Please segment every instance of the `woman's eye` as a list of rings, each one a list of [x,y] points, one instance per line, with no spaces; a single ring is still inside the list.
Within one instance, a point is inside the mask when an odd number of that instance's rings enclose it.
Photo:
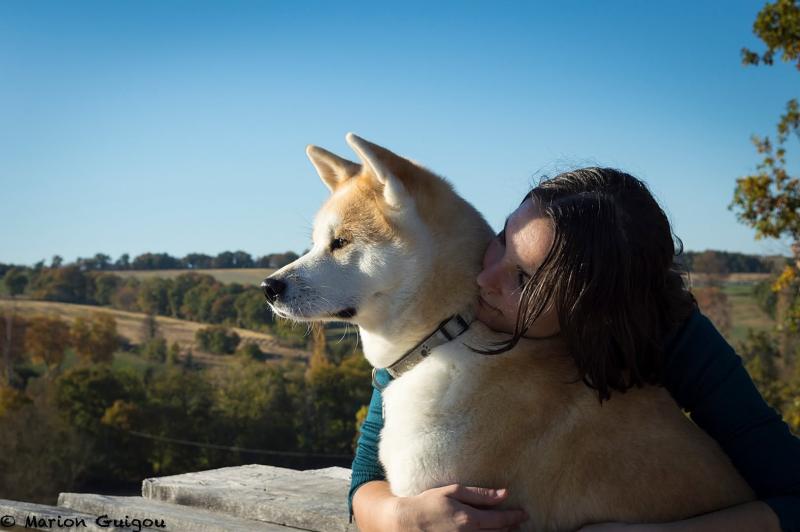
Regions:
[[[525,284],[528,280],[531,277],[520,268],[517,269],[518,277],[518,285],[520,289],[524,288]]]
[[[348,242],[346,239],[342,238],[335,238],[331,241],[330,246],[330,251],[333,251],[344,247]]]

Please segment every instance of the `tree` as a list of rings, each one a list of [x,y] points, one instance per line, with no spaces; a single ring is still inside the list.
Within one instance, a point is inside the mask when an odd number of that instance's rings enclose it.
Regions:
[[[168,354],[168,349],[166,340],[162,337],[158,336],[142,344],[141,349],[142,355],[146,358],[157,363],[162,363],[166,362]]]
[[[74,320],[71,329],[72,344],[76,352],[82,359],[86,361],[90,360],[92,350],[91,341],[91,327],[88,320],[84,316],[80,316]]]
[[[791,174],[787,168],[787,145],[790,138],[800,139],[800,105],[795,97],[787,103],[785,112],[779,119],[775,144],[767,137],[753,136],[753,142],[758,152],[763,158],[757,167],[757,172],[738,179],[731,208],[737,211],[738,219],[756,230],[756,238],[775,238],[788,237],[793,241],[792,250],[795,263],[787,266],[775,284],[776,291],[784,291],[784,297],[791,299],[784,318],[792,329],[797,329],[800,322],[800,298],[796,297],[800,289],[800,177]],[[748,49],[742,49],[742,60],[745,65],[772,65],[776,54],[780,52],[780,59],[785,62],[794,62],[800,71],[800,0],[777,0],[772,3],[767,3],[757,15],[753,28],[755,34],[763,41],[767,48],[763,53],[759,54]]]
[[[145,343],[155,338],[159,335],[159,326],[154,314],[148,313],[145,318],[144,322],[142,323],[141,330],[142,342]]]
[[[181,261],[184,267],[190,269],[207,269],[212,267],[213,263],[213,257],[205,254],[197,253],[189,253]]]
[[[39,299],[72,303],[87,303],[87,275],[76,266],[65,266],[57,269],[40,269],[31,282],[31,290],[34,298]]]
[[[29,320],[26,330],[25,344],[33,362],[44,363],[48,374],[59,367],[63,361],[65,351],[71,344],[70,326],[65,322],[57,318],[47,317],[34,317]]]
[[[230,354],[234,353],[241,339],[237,333],[223,326],[212,326],[200,329],[196,331],[195,338],[199,346],[202,350],[218,354]]]
[[[130,268],[130,257],[128,253],[123,253],[117,260],[114,264],[114,268],[118,270],[126,270]]]
[[[225,251],[218,254],[214,260],[213,265],[214,268],[231,268],[235,267],[235,258],[233,253],[229,251]]]
[[[756,230],[756,238],[790,238],[793,260],[786,266],[772,287],[778,293],[776,309],[781,335],[779,345],[774,346],[766,335],[752,335],[742,349],[750,371],[765,397],[780,410],[793,430],[800,431],[800,363],[796,341],[788,332],[800,330],[800,177],[787,169],[787,149],[790,139],[800,140],[800,105],[796,97],[787,102],[784,114],[779,117],[775,143],[768,137],[753,136],[753,143],[762,159],[755,173],[738,179],[730,208],[736,210],[738,219]],[[800,0],[778,0],[765,5],[756,17],[753,30],[766,46],[766,50],[760,54],[745,48],[741,51],[744,65],[772,65],[777,53],[783,62],[794,63],[800,71]],[[748,355],[748,349],[760,356]],[[776,371],[780,365],[783,371]],[[794,375],[787,379],[786,374]]]
[[[167,358],[166,360],[168,364],[173,365],[177,365],[180,360],[180,344],[175,340],[170,346],[167,353]]]
[[[14,267],[7,272],[3,278],[3,281],[7,292],[10,296],[14,297],[23,293],[28,283],[28,277],[23,269]]]
[[[53,256],[51,260],[51,268],[57,268],[61,267],[63,263],[63,259],[61,256],[57,255],[53,255]]]
[[[114,353],[119,347],[119,338],[117,334],[116,320],[108,313],[95,313],[90,320],[80,317],[75,320],[72,327],[72,340],[75,350],[83,360],[98,363],[111,362]]]
[[[94,299],[97,304],[102,305],[111,305],[113,295],[121,284],[122,278],[117,275],[109,273],[101,273],[93,277],[94,285]]]
[[[234,267],[239,268],[251,268],[254,266],[254,262],[250,254],[240,250],[234,252],[233,261],[234,259]]]

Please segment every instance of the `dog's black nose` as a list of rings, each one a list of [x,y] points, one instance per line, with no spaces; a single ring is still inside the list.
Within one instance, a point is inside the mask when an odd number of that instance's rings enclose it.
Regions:
[[[286,283],[280,280],[272,278],[267,278],[260,284],[263,289],[265,296],[269,302],[273,302],[284,292],[286,287]]]

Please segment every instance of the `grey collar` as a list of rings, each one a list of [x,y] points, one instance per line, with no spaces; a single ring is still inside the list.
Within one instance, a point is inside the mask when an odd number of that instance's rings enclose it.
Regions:
[[[425,338],[413,348],[407,352],[399,359],[386,368],[387,372],[395,379],[411,369],[428,356],[432,349],[443,344],[448,343],[468,330],[470,325],[474,318],[471,312],[463,312],[454,315],[440,324],[435,331]],[[375,384],[375,370],[373,370],[373,381]]]

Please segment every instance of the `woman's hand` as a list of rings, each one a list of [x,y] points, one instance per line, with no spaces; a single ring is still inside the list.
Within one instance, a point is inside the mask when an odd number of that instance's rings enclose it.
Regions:
[[[427,490],[416,496],[397,498],[395,508],[399,530],[452,531],[494,530],[508,530],[529,518],[522,509],[490,509],[506,499],[509,493],[504,489],[499,490],[453,484],[446,486]]]

